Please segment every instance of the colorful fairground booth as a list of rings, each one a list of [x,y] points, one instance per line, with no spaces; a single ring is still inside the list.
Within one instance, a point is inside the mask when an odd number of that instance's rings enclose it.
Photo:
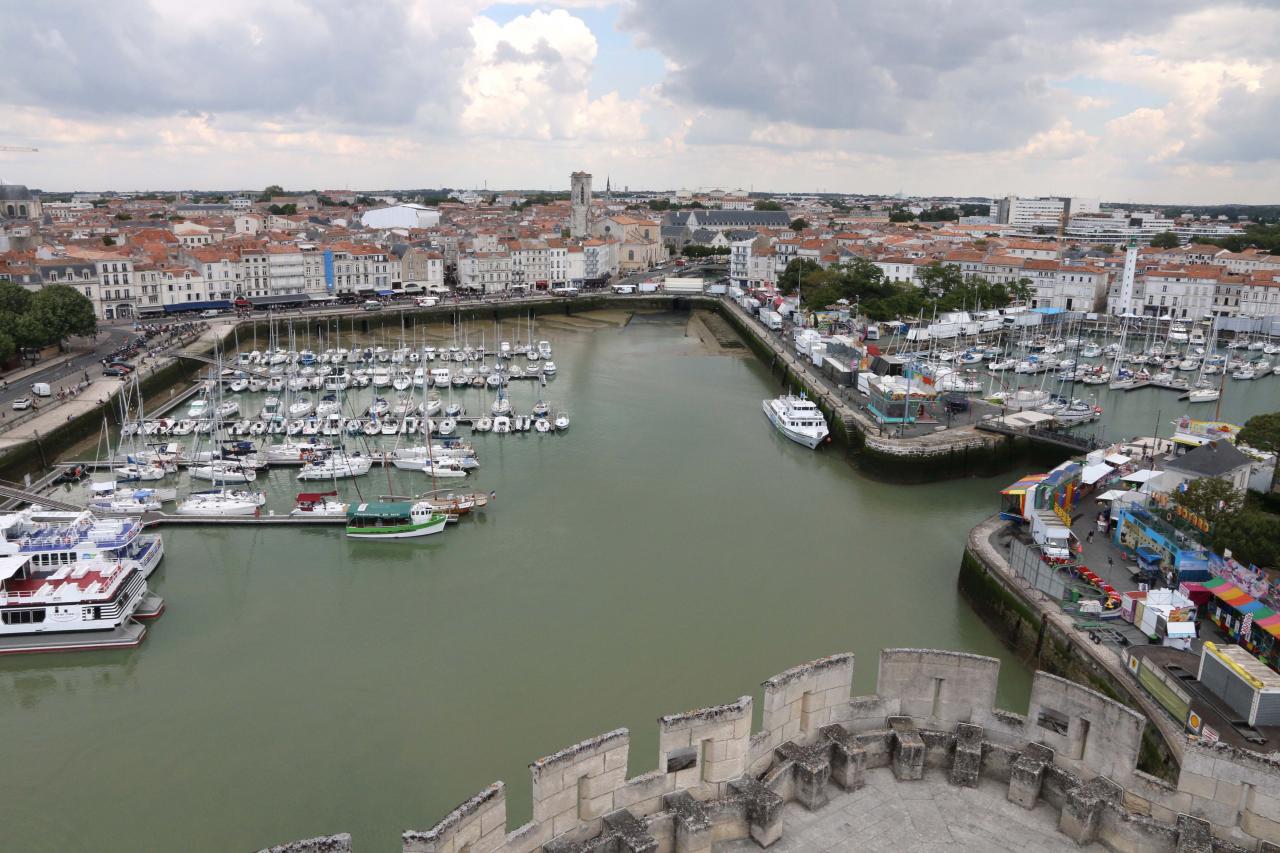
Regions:
[[[1069,517],[1076,500],[1081,481],[1082,466],[1075,462],[1065,462],[1047,473],[1027,475],[1001,491],[1001,517],[1009,520],[1020,521],[1029,521],[1037,511],[1051,511],[1065,517],[1064,521],[1070,526]]]
[[[1210,596],[1205,608],[1207,616],[1223,634],[1261,660],[1274,670],[1280,671],[1280,615],[1240,589],[1224,578],[1216,577],[1199,583],[1201,588],[1208,591]]]
[[[891,376],[874,376],[868,377],[867,392],[869,398],[868,409],[880,424],[914,424],[925,410],[926,405],[934,402],[938,395],[934,387],[919,377]]]

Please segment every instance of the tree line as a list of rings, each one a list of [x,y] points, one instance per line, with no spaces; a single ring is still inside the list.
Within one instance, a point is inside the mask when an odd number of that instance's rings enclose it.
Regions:
[[[786,294],[798,293],[804,306],[812,310],[820,310],[843,299],[858,303],[861,313],[876,322],[956,310],[1005,307],[1015,300],[1027,300],[1032,292],[1029,280],[1023,279],[1012,285],[991,282],[980,276],[963,274],[955,265],[934,262],[919,272],[919,285],[890,281],[880,267],[867,259],[858,258],[849,262],[824,268],[810,259],[793,259],[779,279],[779,288]]]

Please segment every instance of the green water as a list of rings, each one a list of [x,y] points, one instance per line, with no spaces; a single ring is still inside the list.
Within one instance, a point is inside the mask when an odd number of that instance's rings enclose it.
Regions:
[[[775,435],[760,411],[760,400],[778,390],[756,359],[707,353],[679,316],[663,315],[587,331],[543,325],[561,371],[544,393],[573,416],[568,434],[475,437],[483,468],[467,485],[499,493],[486,512],[425,540],[391,543],[349,542],[335,529],[172,529],[164,532],[168,556],[151,583],[169,605],[136,651],[0,658],[0,719],[6,732],[0,804],[4,849],[27,851],[245,850],[323,833],[351,830],[362,853],[397,850],[400,830],[427,827],[495,778],[507,781],[512,825],[529,817],[528,762],[577,741],[622,725],[632,731],[631,773],[651,770],[657,757],[656,716],[757,693],[760,681],[796,663],[841,650],[857,652],[856,688],[873,688],[879,648],[906,644],[957,648],[1006,658],[1000,702],[1023,711],[1030,678],[956,596],[955,579],[965,532],[997,505],[996,491],[1009,477],[904,487],[865,479],[829,448],[814,454]],[[287,509],[294,473],[270,474],[274,508]],[[526,408],[535,391],[516,386],[517,409]],[[375,490],[376,468],[362,487]]]

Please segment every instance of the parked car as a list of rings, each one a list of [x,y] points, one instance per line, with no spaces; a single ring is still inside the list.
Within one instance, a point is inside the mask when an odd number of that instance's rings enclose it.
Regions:
[[[123,365],[113,364],[104,368],[102,375],[108,377],[119,377],[128,375],[132,369]]]
[[[23,397],[13,401],[12,406],[13,410],[20,411],[29,409],[32,407],[33,403],[32,399],[28,397]]]

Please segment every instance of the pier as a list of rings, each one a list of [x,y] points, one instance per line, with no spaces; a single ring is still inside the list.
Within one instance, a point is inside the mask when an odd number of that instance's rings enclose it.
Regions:
[[[1023,438],[1031,441],[1064,449],[1074,452],[1087,452],[1101,446],[1097,438],[1093,436],[1075,434],[1058,427],[1052,426],[1052,417],[1029,418],[1026,413],[1017,413],[999,417],[987,418],[974,425],[980,431],[1017,438]]]

